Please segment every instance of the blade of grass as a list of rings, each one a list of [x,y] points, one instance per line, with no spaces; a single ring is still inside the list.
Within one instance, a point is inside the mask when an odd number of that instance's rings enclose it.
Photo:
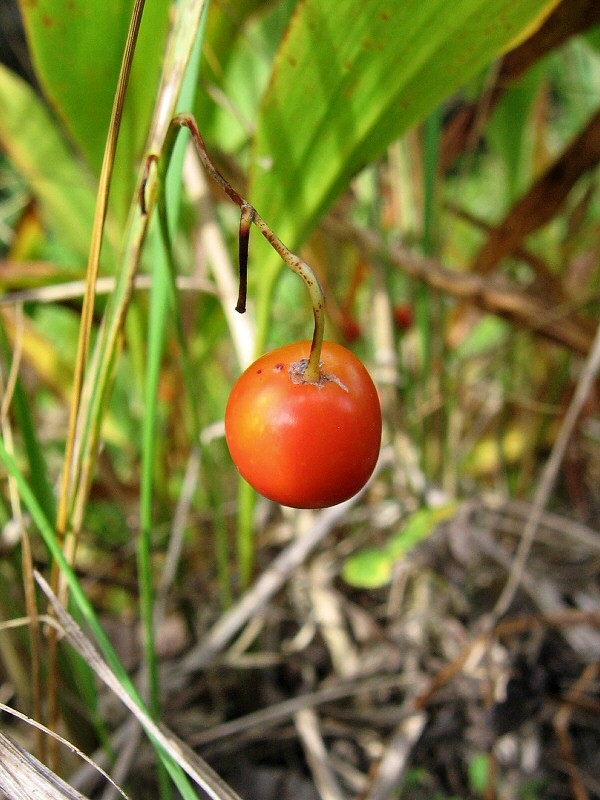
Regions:
[[[140,532],[137,551],[138,565],[138,579],[145,659],[149,688],[148,702],[153,718],[158,719],[161,715],[160,688],[155,642],[154,609],[154,586],[152,565],[153,495],[157,441],[158,392],[167,321],[168,289],[164,263],[165,257],[159,236],[155,236],[153,277],[148,324],[148,347],[146,369],[144,415],[142,430],[142,470],[140,492]],[[170,785],[163,770],[159,767],[160,796],[164,798],[171,797]]]
[[[33,570],[33,556],[29,536],[23,520],[20,498],[12,477],[9,481],[9,492],[13,518],[18,521],[21,539],[23,584],[27,614],[29,618],[29,626],[32,704],[34,714],[40,718],[42,712],[42,686],[40,665],[41,641],[41,632],[38,617]],[[18,348],[15,348],[6,385],[0,370],[0,391],[3,395],[0,410],[0,429],[11,453],[13,452],[12,430],[9,423],[9,409],[20,385],[18,374],[20,353]],[[37,738],[37,748],[40,759],[44,760],[46,753],[46,739],[38,733]],[[6,344],[4,327],[1,327],[3,350]],[[21,401],[26,405],[22,396]]]
[[[74,488],[77,484],[78,471],[74,471],[74,456],[77,443],[77,425],[85,368],[87,363],[92,329],[95,300],[95,288],[99,271],[105,221],[107,216],[110,187],[123,109],[138,35],[144,8],[145,0],[135,0],[114,100],[100,177],[88,263],[75,369],[74,373],[71,409],[57,515],[57,530],[64,546],[69,523],[69,514]],[[58,672],[56,632],[52,628],[49,634],[49,720],[51,728],[56,729],[59,717],[58,698]],[[69,562],[74,560],[77,543],[77,530],[73,530],[69,546]],[[60,573],[56,561],[53,565],[51,583],[54,589],[58,589]],[[55,740],[51,740],[51,765],[58,766],[58,747]],[[67,589],[64,582],[58,592],[64,604],[66,601]]]
[[[152,563],[153,493],[156,455],[158,407],[158,390],[165,339],[168,299],[168,290],[164,266],[165,257],[159,239],[155,236],[153,277],[148,324],[148,345],[146,367],[144,414],[142,429],[142,466],[140,490],[140,534],[138,544],[138,581],[140,592],[140,606],[144,640],[144,650],[149,679],[149,703],[152,713],[157,716],[160,708],[158,672],[155,651],[155,635],[153,619],[153,607],[154,601]]]
[[[422,246],[425,256],[432,256],[435,249],[436,203],[436,181],[438,173],[438,163],[441,121],[441,112],[439,108],[426,119],[423,128],[424,139],[423,146],[423,182],[424,186]],[[420,337],[422,350],[422,375],[427,377],[430,373],[432,357],[431,346],[431,301],[429,287],[421,286],[417,289],[416,319]]]
[[[79,581],[73,568],[64,554],[59,535],[46,516],[32,489],[20,470],[15,459],[10,452],[3,438],[0,438],[0,459],[16,483],[22,500],[27,508],[51,555],[63,575],[73,600],[82,618],[94,636],[107,662],[123,690],[127,693],[138,708],[144,709],[144,702],[113,647]],[[176,764],[174,759],[159,748],[163,763],[186,800],[197,800],[197,795],[193,791],[182,771],[180,766]]]
[[[104,228],[108,207],[109,192],[124,104],[137,40],[145,4],[145,0],[135,0],[112,111],[100,178],[97,199],[87,271],[87,282],[82,309],[78,350],[74,377],[72,403],[57,520],[57,527],[63,536],[67,528],[70,502],[76,482],[73,470],[77,422],[84,376],[89,350],[95,300],[95,288],[99,270]]]
[[[164,275],[164,296],[161,302],[165,304],[169,302],[174,308],[178,342],[180,346],[184,384],[191,402],[192,440],[200,443],[203,461],[212,460],[208,443],[203,442],[200,432],[201,426],[197,400],[194,389],[192,366],[184,333],[182,311],[176,284],[176,273],[166,211],[161,201],[158,210],[164,250],[161,255],[166,258],[166,271]],[[231,571],[231,560],[227,541],[225,520],[222,511],[223,498],[218,483],[210,480],[208,490],[211,497],[211,506],[215,511],[215,542],[218,577],[223,608],[230,607],[232,600]]]
[[[54,519],[56,514],[56,502],[43,451],[39,441],[28,397],[23,387],[21,380],[17,377],[15,382],[11,405],[14,412],[17,425],[22,437],[33,489],[48,518]],[[6,331],[0,315],[0,348],[7,362],[10,347]]]
[[[145,663],[149,680],[149,705],[155,719],[161,716],[159,671],[155,645],[155,597],[152,564],[152,545],[154,484],[158,420],[158,394],[162,360],[164,354],[169,306],[174,313],[184,367],[184,376],[189,395],[192,399],[189,359],[183,329],[182,316],[176,284],[176,268],[174,263],[170,229],[176,229],[182,198],[182,176],[185,147],[185,141],[174,142],[173,151],[165,153],[160,168],[161,179],[158,202],[159,229],[154,236],[153,278],[148,326],[148,345],[145,387],[145,411],[142,430],[142,470],[140,502],[141,531],[138,546],[138,560],[141,616],[144,635]],[[192,107],[196,88],[207,13],[204,13],[183,82],[179,102],[185,107]],[[162,798],[171,796],[170,786],[162,769],[159,776]],[[199,428],[196,404],[192,402],[192,417],[195,425],[194,440],[198,442]]]
[[[264,350],[271,314],[271,303],[265,303],[262,307],[267,313],[263,314],[261,334],[256,345],[256,326],[252,316],[247,313],[241,316],[234,311],[237,294],[237,283],[224,239],[217,221],[210,194],[208,178],[199,162],[194,158],[189,165],[186,173],[189,197],[197,203],[202,222],[199,242],[208,252],[212,270],[237,357],[239,367],[244,370],[252,361],[255,354]],[[254,565],[254,528],[253,524],[256,495],[253,489],[240,477],[238,485],[237,536],[237,559],[241,586],[246,589],[251,582]],[[217,543],[219,559],[225,560],[226,542]],[[221,591],[224,604],[228,605],[229,588],[221,582]],[[271,283],[271,299],[275,285],[274,279]],[[218,522],[219,531],[222,525]],[[220,576],[224,579],[223,571]]]
[[[155,644],[154,607],[154,591],[151,558],[152,550],[151,533],[153,529],[153,504],[158,418],[158,389],[167,328],[167,313],[170,306],[174,313],[184,366],[184,376],[189,396],[193,398],[190,368],[176,283],[176,270],[173,258],[170,229],[176,228],[182,197],[182,175],[185,145],[183,141],[173,143],[173,151],[163,155],[163,162],[160,166],[161,182],[158,201],[159,229],[154,236],[154,264],[148,327],[148,346],[145,385],[145,410],[142,433],[142,470],[140,504],[141,531],[138,549],[140,600],[146,662],[149,676],[150,708],[157,718],[160,714],[160,689]],[[206,17],[205,13],[188,67],[179,102],[189,107],[193,102],[198,75]],[[192,418],[194,422],[194,441],[199,439],[199,427],[196,403],[192,402]]]
[[[422,246],[425,256],[432,256],[436,248],[437,205],[437,184],[441,125],[442,119],[441,109],[437,108],[425,121],[423,127],[423,223]],[[432,337],[432,326],[436,311],[430,289],[427,285],[421,284],[416,288],[415,305],[415,319],[421,345],[421,387],[425,394],[420,397],[423,402],[434,386],[433,382],[436,378],[432,371],[434,361],[433,344],[441,338],[438,336]],[[422,465],[426,474],[431,475],[427,443],[424,428],[422,434]]]
[[[74,460],[73,471],[80,476],[73,506],[72,526],[77,529],[81,524],[96,461],[101,419],[113,372],[113,363],[119,348],[123,327],[150,218],[157,201],[157,175],[155,169],[146,174],[147,159],[144,159],[132,207],[121,269],[118,273],[115,290],[108,305],[87,379],[80,415],[81,445]],[[176,7],[176,14],[165,60],[165,66],[147,148],[147,156],[157,158],[163,152],[171,120],[174,114],[181,87],[206,6],[205,0],[185,0]],[[146,187],[143,209],[138,201],[142,186]]]

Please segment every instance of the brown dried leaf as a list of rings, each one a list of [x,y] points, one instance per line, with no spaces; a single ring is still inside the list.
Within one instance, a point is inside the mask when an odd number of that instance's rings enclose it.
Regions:
[[[551,220],[561,207],[572,187],[584,173],[596,166],[600,158],[600,110],[592,117],[585,128],[571,143],[563,153],[533,185],[527,193],[513,205],[501,223],[492,229],[488,238],[473,263],[473,271],[483,274],[491,272],[501,259],[513,253],[520,247],[527,236]]]
[[[457,113],[446,127],[442,142],[441,163],[444,170],[449,169],[457,157],[476,141],[477,130],[481,131],[486,121],[507,88],[516,81],[532,66],[549,52],[561,45],[570,38],[600,23],[600,3],[594,0],[563,0],[548,17],[544,23],[532,36],[506,55],[501,64],[496,79],[487,96],[475,103],[466,106]]]

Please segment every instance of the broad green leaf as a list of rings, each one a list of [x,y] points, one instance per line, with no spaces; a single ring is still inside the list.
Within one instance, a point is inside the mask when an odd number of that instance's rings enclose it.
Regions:
[[[271,82],[264,98],[256,132],[250,196],[254,204],[291,248],[297,246],[362,166],[380,156],[391,142],[428,115],[442,101],[485,67],[513,41],[517,41],[523,30],[539,26],[556,0],[459,0],[450,4],[447,0],[405,0],[400,3],[387,0],[306,0],[300,2],[279,50]]]
[[[84,266],[89,246],[95,203],[95,188],[93,179],[77,161],[47,108],[27,83],[0,65],[0,143],[15,167],[27,181],[40,204],[46,224],[50,227],[54,235],[72,251],[72,260],[77,267]]]
[[[96,175],[99,175],[113,102],[129,23],[134,2],[119,0],[20,0],[21,7],[36,73],[45,93]],[[124,110],[114,181],[113,196],[119,218],[123,220],[141,152],[146,140],[161,68],[168,25],[169,0],[154,0],[146,3]]]

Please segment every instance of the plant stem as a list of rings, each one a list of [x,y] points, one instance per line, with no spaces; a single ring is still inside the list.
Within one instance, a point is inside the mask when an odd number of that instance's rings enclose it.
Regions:
[[[79,475],[76,466],[78,456],[76,450],[79,439],[77,431],[84,380],[84,375],[89,353],[93,321],[96,282],[98,277],[105,221],[107,216],[109,195],[118,139],[135,50],[146,0],[135,0],[124,50],[101,169],[86,277],[86,289],[83,302],[66,447],[57,511],[57,528],[63,547],[67,545],[67,536],[72,503],[78,489]],[[55,628],[49,630],[48,682],[49,688],[49,721],[51,729],[57,730],[59,717],[58,690],[58,643]],[[52,565],[51,583],[63,604],[67,604],[67,584],[60,585],[60,574],[56,561]],[[50,739],[50,766],[56,768],[59,760],[58,743]],[[73,530],[72,540],[68,545],[69,557],[74,564],[78,530]]]
[[[171,126],[186,127],[190,131],[199,159],[210,176],[240,208],[242,213],[240,228],[241,235],[240,248],[240,300],[237,307],[241,312],[244,308],[245,280],[245,270],[247,258],[247,239],[250,223],[254,223],[287,265],[301,277],[307,287],[313,308],[314,320],[314,330],[310,353],[304,376],[306,382],[318,382],[321,376],[320,367],[321,350],[323,341],[325,320],[325,297],[323,289],[315,273],[305,261],[290,251],[251,204],[246,201],[231,185],[215,166],[209,156],[201,133],[193,116],[189,114],[179,114],[172,119]]]

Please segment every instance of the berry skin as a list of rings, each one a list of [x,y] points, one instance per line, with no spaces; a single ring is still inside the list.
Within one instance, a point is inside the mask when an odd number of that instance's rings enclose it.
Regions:
[[[377,391],[364,365],[354,354],[339,344],[324,341],[321,356],[321,378],[317,384],[303,381],[303,369],[310,352],[310,341],[287,345],[262,356],[243,373],[232,390],[225,414],[226,438],[232,458],[244,478],[261,494],[283,505],[300,508],[320,508],[335,505],[353,496],[363,487],[373,472],[380,450],[382,419]]]

